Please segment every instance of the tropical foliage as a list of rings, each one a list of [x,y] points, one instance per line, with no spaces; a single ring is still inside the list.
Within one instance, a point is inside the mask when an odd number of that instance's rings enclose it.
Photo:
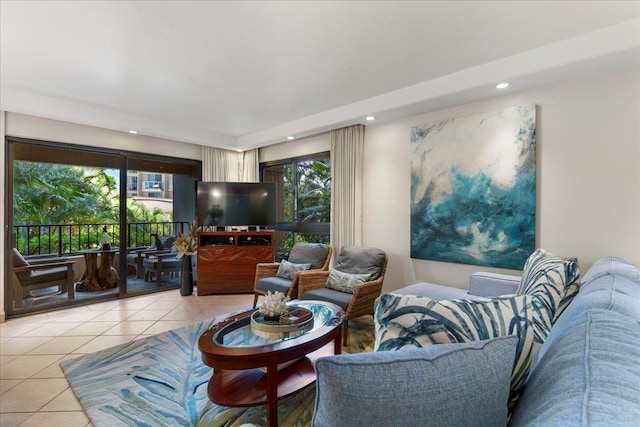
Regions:
[[[110,225],[109,230],[113,242],[116,246],[120,241],[119,220],[119,192],[115,178],[102,168],[88,168],[65,165],[20,161],[14,161],[14,169],[13,206],[14,226],[38,226],[36,227],[17,227],[17,248],[29,248],[26,253],[68,252],[72,247],[80,248],[97,242],[96,236],[100,236],[103,225]],[[150,208],[132,199],[127,199],[127,224],[156,223],[171,221],[171,213],[164,212],[156,207]],[[134,242],[148,238],[149,232],[144,225],[131,225],[128,235]]]

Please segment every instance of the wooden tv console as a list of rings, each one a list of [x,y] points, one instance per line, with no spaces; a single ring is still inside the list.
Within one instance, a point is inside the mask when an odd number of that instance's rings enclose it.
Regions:
[[[253,293],[256,264],[274,262],[274,231],[231,231],[211,232],[206,231],[198,233],[197,274],[197,295],[239,293]]]

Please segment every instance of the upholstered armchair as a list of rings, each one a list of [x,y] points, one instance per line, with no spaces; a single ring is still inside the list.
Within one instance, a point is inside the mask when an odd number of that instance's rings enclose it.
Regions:
[[[74,299],[74,272],[73,267],[75,261],[61,258],[59,259],[44,259],[28,262],[16,248],[12,248],[13,266],[13,270],[17,279],[14,284],[15,295],[14,298],[15,308],[23,308],[24,291],[42,289],[55,286],[62,292],[67,292],[70,300]]]
[[[331,302],[340,306],[345,310],[343,329],[343,344],[347,345],[348,335],[348,321],[364,315],[373,315],[375,300],[380,296],[388,259],[385,252],[377,248],[354,246],[342,246],[337,261],[331,271],[305,272],[300,275],[298,282],[298,295],[301,300],[318,300]]]
[[[254,287],[255,294],[254,299],[253,308],[255,308],[260,295],[266,295],[268,291],[274,292],[279,291],[293,299],[298,298],[298,279],[301,271],[327,271],[332,253],[332,246],[318,243],[300,243],[294,245],[287,260],[279,263],[258,263],[256,266],[256,273]]]

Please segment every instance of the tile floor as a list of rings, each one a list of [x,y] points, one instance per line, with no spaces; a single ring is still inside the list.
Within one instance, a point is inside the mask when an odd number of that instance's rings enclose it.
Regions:
[[[0,324],[0,426],[46,426],[83,427],[92,425],[68,384],[59,365],[62,360],[97,351],[125,342],[151,335],[244,308],[251,308],[254,295],[180,296],[178,289],[164,292],[121,300],[98,303],[86,306],[9,320]]]

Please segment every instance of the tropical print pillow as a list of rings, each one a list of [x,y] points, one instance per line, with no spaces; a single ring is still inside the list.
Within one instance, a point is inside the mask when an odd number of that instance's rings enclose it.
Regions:
[[[540,295],[521,295],[498,298],[485,302],[464,300],[444,301],[436,301],[429,298],[410,295],[383,294],[379,298],[374,317],[375,325],[375,351],[397,350],[409,346],[422,347],[434,344],[459,343],[490,339],[503,336],[516,335],[518,339],[515,361],[511,376],[511,389],[508,407],[512,408],[519,397],[526,380],[532,357],[532,347],[535,340],[544,341],[551,328],[553,314],[549,313]]]
[[[335,269],[330,271],[326,285],[327,288],[347,293],[353,294],[356,286],[362,283],[368,282],[371,278],[371,274],[356,274],[346,273]]]
[[[310,269],[311,265],[310,263],[302,264],[298,264],[292,263],[286,260],[281,260],[276,276],[277,277],[293,280],[294,277],[297,272],[305,271]]]
[[[537,249],[528,259],[525,264],[521,282],[515,294],[540,295],[543,299],[548,311],[553,313],[553,323],[557,319],[578,292],[580,275],[577,262],[559,257],[542,249]]]

